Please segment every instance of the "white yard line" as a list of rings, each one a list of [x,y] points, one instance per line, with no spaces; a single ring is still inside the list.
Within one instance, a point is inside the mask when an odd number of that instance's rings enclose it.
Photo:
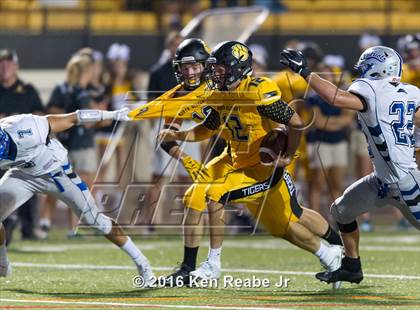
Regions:
[[[85,244],[63,244],[51,245],[24,245],[15,247],[16,250],[24,252],[52,252],[62,252],[74,250],[105,249],[113,249],[117,248],[113,244],[107,243],[87,243]],[[229,240],[224,241],[225,248],[238,249],[256,249],[279,250],[287,250],[291,249],[300,250],[294,246],[289,244],[281,240],[272,239],[272,240],[257,241]],[[361,244],[361,250],[370,251],[408,252],[420,252],[420,239],[406,236],[401,243],[405,245],[398,246],[398,242],[395,238],[390,240],[391,245],[387,245]],[[137,245],[143,250],[154,250],[164,248],[170,248],[179,247],[179,243],[169,242],[155,242],[155,243],[136,241]],[[386,244],[385,239],[377,238],[370,240]],[[208,242],[203,242],[201,246],[208,247]],[[414,245],[406,245],[412,243]]]
[[[78,264],[46,264],[36,263],[16,262],[12,262],[12,266],[16,267],[31,268],[38,268],[61,269],[79,269],[102,270],[133,270],[137,269],[133,266],[113,265],[100,265]],[[225,268],[221,270],[224,272],[240,273],[259,274],[300,275],[312,276],[316,273],[312,272],[292,271],[273,270],[261,269],[245,269]],[[381,274],[364,274],[365,277],[385,279],[406,280],[420,280],[420,275],[403,275]],[[169,271],[173,270],[173,267],[153,267],[154,270],[159,271]]]
[[[213,309],[236,310],[244,309],[255,310],[264,310],[268,309],[279,310],[290,310],[286,308],[259,307],[243,307],[227,306],[223,306],[193,305],[183,305],[159,304],[149,303],[151,304],[143,303],[129,303],[101,302],[68,301],[56,300],[39,300],[11,299],[7,299],[1,298],[0,302],[23,303],[30,303],[35,304],[39,303],[44,304],[53,304],[76,305],[88,305],[111,306],[134,307],[170,308],[187,309]]]

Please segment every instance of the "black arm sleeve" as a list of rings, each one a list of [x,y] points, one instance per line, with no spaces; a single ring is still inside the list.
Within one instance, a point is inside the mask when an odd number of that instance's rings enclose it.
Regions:
[[[258,109],[259,114],[275,122],[287,125],[290,120],[294,114],[295,112],[288,104],[281,100],[280,100],[268,105],[261,105],[257,106],[257,111]]]
[[[179,146],[179,144],[175,141],[163,141],[160,143],[160,147],[167,153],[170,154],[170,150],[174,147]],[[170,125],[171,124],[164,124],[164,129],[178,130],[179,129],[175,127]]]
[[[220,115],[218,111],[213,108],[209,106],[207,106],[203,108],[203,111],[206,116],[205,121],[204,119],[203,124],[207,129],[212,130],[217,130],[220,126],[221,124],[220,119]]]

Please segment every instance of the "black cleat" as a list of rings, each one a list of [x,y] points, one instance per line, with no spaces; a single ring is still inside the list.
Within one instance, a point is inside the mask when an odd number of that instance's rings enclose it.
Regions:
[[[173,287],[188,286],[190,281],[190,273],[195,270],[188,265],[182,264],[176,271],[167,277],[166,276],[165,282],[165,286],[168,287]]]
[[[363,279],[363,274],[362,270],[356,272],[352,272],[346,269],[340,268],[333,272],[324,271],[326,272],[321,272],[316,274],[315,277],[321,281],[328,283],[332,283],[340,281],[344,281],[352,283],[356,283],[359,284]]]

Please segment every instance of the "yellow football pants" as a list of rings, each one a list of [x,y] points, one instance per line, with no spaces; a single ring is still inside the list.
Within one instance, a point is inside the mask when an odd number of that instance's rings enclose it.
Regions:
[[[184,202],[185,206],[201,212],[205,210],[207,206],[206,201],[208,199],[224,204],[228,202],[246,203],[247,207],[254,216],[257,221],[262,223],[265,227],[273,236],[281,237],[289,230],[289,223],[298,221],[303,209],[297,203],[296,190],[291,177],[287,172],[280,169],[273,170],[273,168],[261,165],[254,166],[243,169],[234,169],[230,157],[227,153],[223,154],[209,162],[206,166],[212,179],[205,183],[195,183],[188,189],[184,197]]]

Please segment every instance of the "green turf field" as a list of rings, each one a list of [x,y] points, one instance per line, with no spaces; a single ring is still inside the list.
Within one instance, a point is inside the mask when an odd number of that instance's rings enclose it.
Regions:
[[[293,247],[282,241],[265,236],[229,237],[224,244],[223,257],[224,276],[231,276],[239,280],[255,277],[261,279],[267,278],[271,285],[267,288],[207,288],[137,289],[132,286],[132,279],[136,272],[130,260],[120,251],[98,237],[67,241],[61,231],[48,241],[21,242],[16,240],[11,247],[9,255],[15,269],[11,278],[0,278],[0,308],[68,309],[139,308],[220,309],[360,309],[420,309],[420,236],[417,232],[403,233],[371,233],[362,235],[362,258],[366,278],[360,285],[344,284],[342,289],[334,294],[329,286],[316,280],[312,275],[321,268],[315,257]],[[162,237],[147,239],[135,238],[136,243],[149,258],[158,275],[167,275],[182,258],[182,239]],[[281,277],[291,279],[287,288],[277,288],[273,285]],[[203,244],[200,254],[200,261],[207,255],[207,244]]]

